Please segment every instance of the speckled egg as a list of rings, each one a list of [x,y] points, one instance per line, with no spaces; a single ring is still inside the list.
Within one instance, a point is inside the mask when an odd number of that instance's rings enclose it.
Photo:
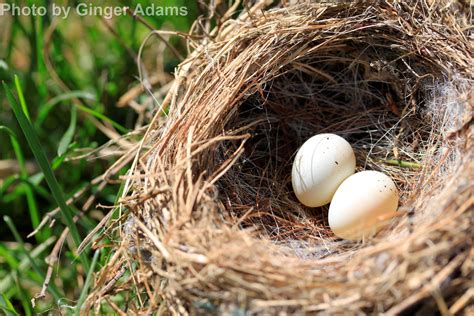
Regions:
[[[376,171],[362,171],[347,178],[339,187],[335,193],[329,209],[329,224],[331,229],[335,235],[341,238],[351,240],[360,240],[373,235],[393,217],[396,213],[399,198],[397,189],[391,178],[383,173]]]
[[[307,140],[300,148],[295,157],[292,169],[292,183],[294,192],[299,201],[303,204],[310,207],[318,207],[329,203],[341,182],[355,172],[356,159],[351,145],[342,137],[334,134],[325,133],[316,135]]]

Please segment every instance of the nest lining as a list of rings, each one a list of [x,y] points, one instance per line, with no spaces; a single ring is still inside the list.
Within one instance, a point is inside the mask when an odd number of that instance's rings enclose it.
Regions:
[[[330,239],[332,234],[327,229],[327,206],[319,209],[305,208],[295,199],[291,186],[291,165],[297,148],[307,139],[317,133],[336,133],[346,138],[354,147],[357,159],[358,171],[366,169],[378,170],[390,174],[400,188],[402,205],[417,195],[413,189],[419,174],[418,163],[411,164],[412,169],[389,165],[394,160],[419,162],[420,168],[426,152],[435,145],[430,139],[433,124],[423,108],[422,95],[412,95],[409,102],[418,106],[418,110],[406,105],[400,109],[398,104],[407,104],[406,91],[396,91],[401,82],[410,82],[412,78],[399,79],[398,75],[403,76],[400,68],[388,68],[381,74],[370,69],[370,60],[380,61],[380,55],[372,55],[366,50],[364,65],[353,65],[359,60],[349,58],[350,54],[343,51],[339,55],[304,58],[291,64],[271,82],[260,84],[259,92],[250,96],[240,107],[235,117],[227,125],[232,128],[251,125],[246,131],[251,135],[239,160],[223,177],[218,183],[222,201],[226,201],[228,211],[245,227],[260,226],[269,238],[279,240],[318,240],[322,237]],[[226,142],[222,147],[221,152],[236,150]],[[383,51],[373,52],[385,56]],[[317,74],[309,73],[312,69]]]
[[[373,1],[324,6],[307,4],[259,13],[258,5],[238,19],[228,21],[210,44],[201,46],[181,65],[175,83],[166,100],[170,102],[170,115],[164,120],[157,117],[146,141],[152,148],[140,158],[131,180],[135,189],[123,202],[131,212],[118,252],[133,248],[132,257],[125,256],[116,266],[130,260],[143,263],[134,273],[147,277],[124,280],[147,291],[147,304],[134,302],[136,310],[159,308],[149,289],[153,287],[168,310],[183,314],[208,312],[229,313],[242,310],[246,312],[393,312],[403,311],[430,295],[423,283],[432,278],[446,279],[445,273],[457,281],[458,288],[447,287],[446,302],[453,308],[465,289],[469,268],[460,269],[462,261],[473,259],[469,250],[469,196],[473,194],[468,182],[472,171],[467,133],[471,131],[469,117],[472,113],[472,70],[469,66],[469,45],[456,26],[458,22],[444,7],[421,2],[412,7],[397,1]],[[340,241],[332,235],[327,224],[327,208],[307,208],[298,203],[291,189],[291,163],[297,149],[310,135],[330,131],[345,137],[356,151],[358,171],[368,169],[383,171],[393,178],[401,193],[400,215],[375,238],[359,243]],[[412,163],[410,169],[390,164],[393,159]]]

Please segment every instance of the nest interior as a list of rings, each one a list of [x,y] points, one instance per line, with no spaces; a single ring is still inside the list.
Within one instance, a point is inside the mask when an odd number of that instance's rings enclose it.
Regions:
[[[209,35],[211,39],[195,44],[194,50],[178,69],[175,81],[161,107],[170,106],[169,116],[156,115],[143,142],[143,150],[131,171],[127,186],[131,188],[121,202],[130,212],[121,231],[114,258],[102,271],[87,306],[104,304],[106,297],[135,288],[139,295],[130,295],[129,307],[135,310],[166,310],[178,313],[237,313],[316,312],[389,313],[441,310],[456,313],[467,309],[469,300],[466,296],[473,283],[468,279],[474,264],[472,246],[472,131],[472,44],[464,27],[468,18],[462,2],[450,7],[443,2],[421,1],[411,5],[400,1],[356,1],[348,3],[304,4],[261,11],[266,2],[259,2]],[[380,170],[391,176],[397,184],[401,197],[397,216],[375,237],[360,243],[343,241],[333,236],[327,225],[327,207],[307,208],[298,202],[291,189],[291,165],[297,148],[312,135],[325,132],[341,135],[351,143],[357,156],[357,170]],[[112,290],[106,283],[116,270],[130,270]]]

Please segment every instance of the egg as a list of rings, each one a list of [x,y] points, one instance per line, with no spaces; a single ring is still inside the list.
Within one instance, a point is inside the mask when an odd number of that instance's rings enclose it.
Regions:
[[[341,182],[355,172],[356,159],[351,146],[344,138],[334,134],[325,133],[316,135],[308,139],[299,149],[295,157],[292,168],[292,184],[294,192],[299,201],[303,204],[310,207],[318,207],[329,203]]]
[[[364,238],[372,236],[392,218],[396,213],[399,198],[397,189],[391,178],[383,173],[376,171],[362,171],[347,178],[338,188],[330,204],[328,218],[330,227],[334,234],[341,238],[351,240],[360,240]]]

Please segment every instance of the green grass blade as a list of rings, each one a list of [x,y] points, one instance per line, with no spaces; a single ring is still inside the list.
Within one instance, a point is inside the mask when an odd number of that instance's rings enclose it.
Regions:
[[[34,192],[40,196],[47,200],[51,200],[51,196],[49,192],[45,189],[33,181],[32,182],[32,177],[25,179],[16,175],[13,175],[3,179],[3,183],[0,186],[0,200],[7,196],[14,195],[13,193],[7,193],[7,190],[13,185],[18,182],[27,186]],[[26,192],[27,188],[20,186],[13,190],[21,193]],[[8,201],[3,201],[6,202]]]
[[[75,107],[71,107],[71,116],[70,125],[61,139],[59,143],[58,150],[58,156],[62,156],[67,150],[73,138],[75,132],[77,120],[77,111]]]
[[[21,275],[25,275],[31,268],[31,261],[27,258],[22,258],[20,262],[15,256],[15,252],[8,248],[0,244],[0,255],[7,259],[8,266],[10,267],[10,270],[14,271],[7,274],[4,278],[0,280],[0,293],[6,292],[12,286],[14,279],[13,275],[15,271],[16,272]],[[39,245],[31,251],[29,252],[32,259],[40,260],[43,256],[45,251],[56,241],[56,237],[52,236]],[[41,278],[37,279],[42,282]]]
[[[87,100],[96,101],[96,97],[92,94],[88,92],[82,91],[72,91],[72,92],[61,95],[54,98],[47,102],[39,111],[37,120],[35,124],[37,127],[41,126],[51,110],[55,106],[61,102],[72,99],[79,98]],[[127,133],[128,129],[111,119],[105,115],[88,107],[84,106],[80,104],[74,104],[74,106],[81,111],[89,114],[101,120],[109,123],[122,133]]]
[[[33,29],[34,33],[35,53],[36,59],[36,65],[38,77],[38,82],[37,87],[40,98],[40,103],[46,100],[48,92],[46,86],[45,82],[48,75],[46,71],[46,67],[43,54],[44,43],[43,20],[43,16],[31,16]],[[38,1],[29,0],[30,5],[34,5]]]
[[[69,229],[75,245],[77,248],[81,241],[77,227],[74,222],[71,210],[67,205],[61,188],[51,168],[37,136],[30,122],[24,114],[6,83],[3,83],[4,89],[8,100],[13,110],[22,130],[39,165],[43,172],[49,187],[56,202],[61,210],[61,213],[64,220]],[[88,270],[89,265],[86,256],[80,256],[80,257],[85,269]]]
[[[3,198],[9,187],[19,180],[19,178],[17,175],[13,175],[2,179],[3,183],[0,186],[0,199],[4,199]]]
[[[9,216],[4,216],[3,219],[10,229],[15,239],[18,243],[20,245],[21,249],[26,257],[27,257],[35,273],[41,277],[43,280],[45,277],[45,275],[41,270],[37,263],[32,257],[30,253],[25,247],[24,243],[15,226],[13,222]],[[48,290],[53,296],[54,297],[56,301],[60,299],[60,295],[54,284],[55,283],[50,283]]]
[[[19,80],[18,76],[15,76],[14,78],[16,90],[18,91],[18,95],[20,103],[21,106],[26,117],[30,120],[30,116],[29,113],[24,96],[20,81]]]
[[[0,244],[0,258],[1,256],[3,262],[8,264],[11,269],[16,269],[18,268],[20,264],[17,259],[14,255],[12,251],[6,247],[4,245]],[[3,293],[6,289],[1,286],[5,280],[1,280],[0,283],[0,293]]]
[[[80,296],[77,304],[75,308],[76,308],[75,313],[76,315],[80,315],[80,310],[86,298],[87,294],[92,278],[95,266],[97,262],[100,253],[100,249],[97,249],[94,254],[92,261],[91,266],[89,270]]]
[[[4,126],[0,126],[0,132],[5,132],[9,135],[11,144],[18,162],[20,170],[20,175],[23,180],[28,180],[28,173],[26,167],[24,156],[18,141],[16,134],[10,129]],[[40,219],[39,211],[34,193],[31,187],[27,187],[25,193],[26,197],[31,220],[34,229],[39,225]],[[42,233],[37,236],[38,241],[45,238]]]
[[[20,314],[15,311],[14,307],[7,297],[3,294],[0,297],[0,310],[4,312],[6,316],[18,315]]]
[[[72,92],[62,94],[51,99],[39,109],[38,115],[36,119],[35,126],[40,127],[52,109],[58,104],[64,101],[78,98],[87,100],[96,101],[96,97],[91,93],[84,91],[70,91]]]
[[[23,287],[20,280],[22,276],[17,274],[15,274],[15,280],[17,292],[17,296],[19,299],[23,308],[24,316],[29,316],[33,315],[33,308],[31,303],[30,298]]]
[[[103,121],[105,121],[109,123],[118,130],[122,133],[128,133],[129,131],[128,129],[113,120],[102,114],[96,111],[84,106],[77,104],[74,105],[80,110],[87,113],[92,115],[97,118]]]

